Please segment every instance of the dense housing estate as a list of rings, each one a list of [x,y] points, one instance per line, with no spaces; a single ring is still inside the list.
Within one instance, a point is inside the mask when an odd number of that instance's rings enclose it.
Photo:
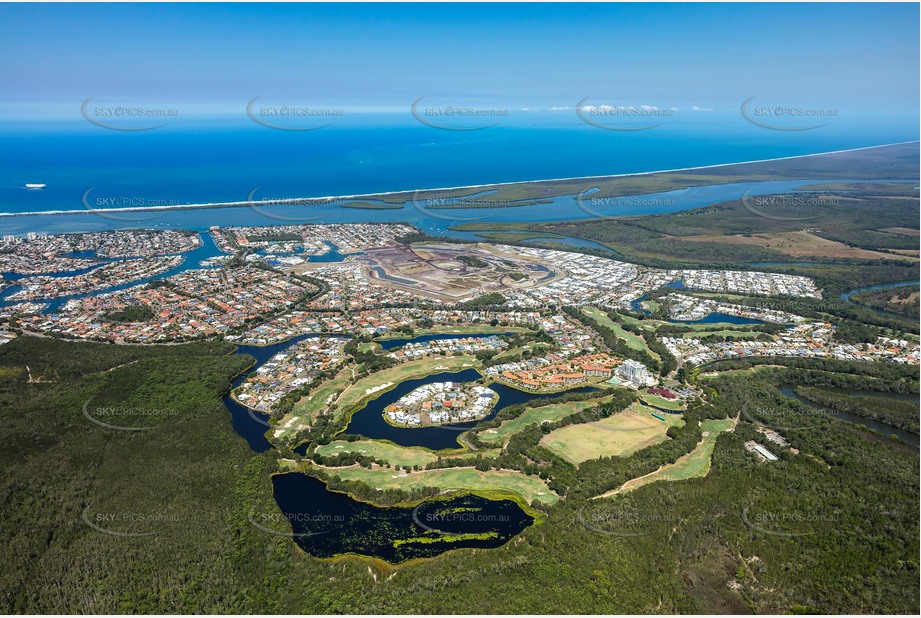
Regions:
[[[714,313],[785,325],[786,329],[768,341],[705,343],[690,337],[661,337],[662,342],[679,361],[700,365],[717,359],[750,356],[799,356],[918,363],[918,344],[902,339],[881,337],[877,343],[851,344],[835,341],[833,324],[811,321],[790,311],[740,305],[693,295],[690,289],[820,299],[821,293],[809,278],[773,273],[696,270],[660,270],[574,252],[502,245],[483,246],[481,255],[520,256],[521,264],[503,257],[494,263],[501,268],[532,269],[534,264],[546,264],[550,274],[524,286],[511,280],[502,310],[462,310],[407,278],[414,268],[427,274],[433,267],[411,251],[385,252],[414,228],[403,224],[298,225],[211,229],[210,233],[221,250],[244,253],[244,264],[234,266],[225,260],[198,269],[181,256],[203,244],[198,233],[138,230],[6,238],[0,260],[4,270],[25,275],[17,281],[4,281],[7,295],[1,313],[26,331],[75,338],[145,343],[158,343],[217,336],[242,343],[262,345],[305,334],[380,335],[426,323],[443,325],[494,322],[543,330],[554,340],[554,353],[490,367],[499,378],[525,388],[554,388],[610,376],[621,359],[571,362],[570,357],[598,351],[597,334],[559,314],[559,306],[591,304],[612,309],[629,309],[646,292],[676,280],[688,289],[661,298],[675,321],[694,321]],[[413,343],[389,353],[397,360],[444,353],[498,351],[506,344],[498,338]],[[466,264],[453,260],[454,252],[431,247],[437,268],[464,273],[486,262],[478,258]],[[641,386],[651,379],[631,363],[620,367],[617,377]],[[138,321],[110,319],[142,306],[150,317]],[[337,246],[342,261],[311,263],[310,258],[326,254]],[[387,276],[387,259],[400,260],[400,276]],[[362,251],[376,250],[373,262],[361,261]],[[296,265],[266,257],[298,256]],[[49,300],[61,299],[54,312],[48,312]],[[480,291],[474,288],[461,298],[475,298]]]
[[[449,381],[431,383],[419,387],[385,408],[384,413],[390,423],[412,427],[467,422],[484,418],[499,398],[495,392],[486,387],[468,384],[457,384]]]

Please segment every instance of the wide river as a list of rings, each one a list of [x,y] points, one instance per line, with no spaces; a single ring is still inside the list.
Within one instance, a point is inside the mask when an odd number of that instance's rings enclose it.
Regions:
[[[268,204],[216,208],[186,207],[170,210],[116,211],[89,201],[90,207],[80,202],[60,208],[68,214],[45,214],[36,192],[23,191],[22,198],[0,215],[0,234],[23,234],[27,232],[62,233],[138,228],[164,228],[206,231],[213,226],[252,226],[309,223],[403,222],[412,224],[429,233],[470,238],[464,234],[453,232],[448,228],[467,222],[539,222],[670,213],[703,207],[716,203],[767,194],[789,192],[810,184],[836,182],[856,182],[848,179],[744,182],[703,186],[608,200],[599,205],[591,200],[591,182],[587,181],[585,195],[566,195],[552,198],[546,203],[524,206],[469,208],[432,208],[423,200],[409,200],[396,209],[343,208],[337,203],[290,205]],[[469,193],[487,197],[492,191],[471,189]],[[250,199],[243,194],[236,202]],[[44,214],[14,214],[38,211]],[[30,208],[29,200],[37,201]],[[295,198],[300,196],[290,195],[281,197]]]

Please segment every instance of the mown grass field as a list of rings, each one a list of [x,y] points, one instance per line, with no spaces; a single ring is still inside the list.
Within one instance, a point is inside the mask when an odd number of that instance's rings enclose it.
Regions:
[[[497,428],[485,430],[478,433],[478,438],[486,442],[495,442],[502,445],[507,439],[527,426],[531,424],[547,421],[557,421],[576,412],[587,409],[608,401],[608,397],[578,402],[571,402],[528,409],[516,418],[504,422]]]
[[[662,414],[666,421],[662,421],[652,416],[649,409],[637,403],[622,412],[600,421],[567,426],[552,432],[542,438],[540,444],[575,464],[605,456],[627,456],[638,450],[661,442],[667,439],[666,430],[673,425],[682,425],[684,422],[680,415]]]
[[[283,424],[292,416],[302,416],[314,418],[319,411],[325,409],[327,400],[331,403],[335,401],[338,394],[345,390],[352,378],[352,373],[347,366],[341,370],[335,377],[322,383],[315,390],[295,404],[291,414],[285,416],[279,424]]]
[[[394,444],[385,441],[371,440],[359,440],[352,442],[338,440],[317,448],[317,453],[326,456],[333,456],[340,453],[356,452],[382,460],[388,461],[391,465],[408,466],[418,465],[422,467],[438,459],[439,453],[420,447],[407,447]],[[443,457],[458,458],[473,457],[477,455],[488,457],[496,455],[499,450],[490,450],[474,452],[457,450],[457,452],[440,452]]]
[[[656,358],[659,358],[657,354],[649,350],[644,339],[637,335],[624,329],[618,324],[610,319],[603,311],[594,307],[584,307],[583,312],[587,315],[595,320],[600,324],[614,331],[618,337],[624,339],[628,346],[637,350],[644,350],[648,352]]]
[[[386,442],[371,440],[360,440],[353,442],[339,440],[320,446],[316,449],[317,453],[326,456],[333,456],[340,453],[356,452],[374,457],[378,459],[389,461],[392,465],[407,466],[412,466],[416,465],[423,466],[437,459],[436,455],[426,449],[410,447],[404,447]]]
[[[705,434],[701,442],[694,450],[680,458],[674,463],[665,465],[653,473],[631,480],[616,490],[606,493],[602,497],[628,492],[657,481],[675,481],[706,476],[709,472],[711,464],[711,458],[718,438],[721,433],[734,427],[734,419],[706,419],[701,424],[701,431]]]
[[[368,391],[386,384],[396,385],[403,381],[420,377],[430,374],[444,371],[459,370],[470,367],[477,367],[481,364],[473,357],[469,356],[445,357],[437,356],[407,362],[372,374],[352,384],[342,395],[339,400],[339,408],[346,410],[358,404],[365,398],[371,398],[385,391],[386,388],[372,392]]]
[[[705,377],[724,376],[753,376],[759,372],[781,367],[780,365],[758,365],[745,369],[735,369],[718,372],[714,371],[708,371],[701,374]]]
[[[536,476],[529,476],[516,471],[496,470],[482,472],[472,468],[452,468],[412,472],[404,476],[391,469],[376,467],[370,470],[356,466],[348,468],[322,468],[328,472],[346,480],[358,480],[378,488],[397,488],[405,490],[429,486],[445,489],[457,489],[511,492],[517,494],[530,503],[535,500],[547,504],[555,504],[560,499]]]
[[[651,394],[644,390],[639,393],[642,400],[651,405],[670,410],[682,410],[685,406],[679,399],[672,400],[656,395]]]
[[[633,326],[639,326],[645,330],[655,330],[655,328],[666,323],[662,321],[650,319],[644,320],[640,320],[630,316],[618,313],[626,324]]]

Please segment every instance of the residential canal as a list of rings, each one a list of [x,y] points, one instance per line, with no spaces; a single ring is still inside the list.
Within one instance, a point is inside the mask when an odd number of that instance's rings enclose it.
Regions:
[[[515,333],[509,332],[495,332],[493,333],[455,333],[433,334],[423,335],[410,338],[398,338],[394,339],[374,340],[380,345],[383,350],[388,350],[409,344],[423,343],[438,340],[454,340],[470,338],[482,338],[498,336],[511,336]]]
[[[490,384],[489,388],[495,391],[499,396],[497,403],[486,417],[477,421],[428,427],[408,428],[394,426],[386,422],[383,415],[385,408],[420,386],[437,382],[472,382],[482,379],[481,374],[473,368],[455,372],[443,372],[412,380],[403,381],[390,390],[367,402],[364,407],[353,414],[351,420],[344,433],[361,435],[368,438],[388,440],[402,446],[419,446],[435,450],[459,448],[458,438],[461,433],[474,427],[477,423],[492,419],[501,409],[514,404],[522,404],[532,400],[558,397],[563,393],[530,393],[499,383]],[[565,393],[582,393],[594,390],[590,385],[565,391]]]
[[[251,523],[267,533],[289,536],[310,555],[320,558],[329,558],[345,554],[368,556],[396,563],[410,559],[432,557],[452,549],[465,548],[494,548],[502,545],[533,523],[533,519],[515,501],[489,499],[473,494],[445,496],[424,501],[415,507],[382,507],[356,500],[344,493],[329,491],[322,481],[299,472],[273,476],[273,494],[285,519],[281,521],[251,513]],[[281,343],[268,346],[238,346],[237,353],[252,356],[256,363],[232,381],[231,391],[224,395],[223,402],[230,412],[233,426],[255,452],[262,453],[274,448],[265,435],[269,428],[268,417],[235,401],[230,395],[248,376],[276,354],[316,334],[306,334]],[[475,423],[452,431],[445,428],[401,429],[385,424],[380,407],[376,417],[385,428],[407,435],[420,431],[438,432],[439,436],[429,436],[430,444],[445,443],[441,448],[458,447],[457,436]],[[448,380],[457,381],[472,381],[482,377],[475,369],[438,375],[402,383],[397,388],[413,382]],[[500,385],[491,387],[500,393],[500,404],[509,405],[540,397]],[[373,419],[366,406],[364,410],[367,418]]]
[[[258,412],[238,402],[231,397],[231,392],[238,387],[254,372],[276,354],[287,349],[301,341],[321,335],[315,333],[307,333],[277,344],[264,346],[238,346],[236,353],[249,355],[255,359],[255,363],[248,369],[232,381],[231,388],[223,397],[223,402],[230,412],[234,429],[244,438],[255,452],[261,453],[273,448],[271,444],[265,436],[270,427],[268,420],[268,415]]]

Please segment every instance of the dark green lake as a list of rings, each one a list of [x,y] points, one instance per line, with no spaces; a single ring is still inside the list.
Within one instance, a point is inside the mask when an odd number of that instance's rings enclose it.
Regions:
[[[299,473],[290,473],[273,476],[274,495],[279,507],[290,524],[290,533],[284,522],[253,520],[257,524],[293,536],[294,541],[310,555],[320,558],[329,558],[344,554],[355,554],[379,558],[391,563],[399,563],[410,559],[432,557],[452,549],[465,548],[494,548],[502,545],[533,523],[533,519],[513,500],[491,500],[472,494],[449,496],[425,501],[414,507],[381,507],[354,500],[345,494],[329,491],[322,481]]]

